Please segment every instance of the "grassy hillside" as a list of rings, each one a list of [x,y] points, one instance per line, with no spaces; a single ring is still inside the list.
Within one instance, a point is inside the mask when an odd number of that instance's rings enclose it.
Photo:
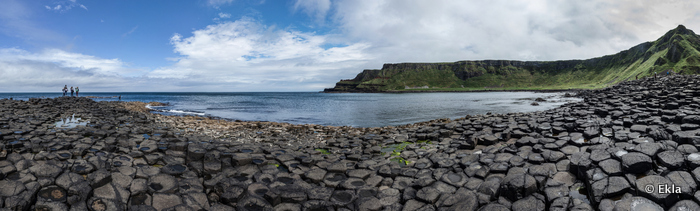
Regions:
[[[679,74],[700,74],[700,36],[680,25],[655,41],[643,43],[616,54],[584,60],[548,61],[511,61],[501,60],[461,61],[450,63],[413,63],[385,64],[381,70],[365,70],[355,78],[338,82],[334,88],[324,90],[328,92],[375,92],[398,91],[459,91],[482,90],[510,90],[583,89],[592,89],[605,87],[624,81],[653,76],[655,72],[663,75],[668,71]]]

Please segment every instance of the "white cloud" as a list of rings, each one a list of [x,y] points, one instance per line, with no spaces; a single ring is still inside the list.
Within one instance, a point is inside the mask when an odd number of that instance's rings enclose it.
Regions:
[[[115,86],[127,90],[135,90],[130,87],[122,87],[126,84],[130,84],[137,88],[143,88],[147,83],[141,78],[132,78],[132,77],[144,74],[144,70],[130,68],[124,63],[118,59],[104,59],[92,56],[68,52],[56,49],[47,49],[38,53],[33,53],[17,48],[2,48],[0,52],[0,74],[0,91],[57,91],[64,85],[84,87],[83,91],[114,91]]]
[[[492,59],[535,60],[584,59],[620,52],[642,42],[654,40],[679,24],[700,30],[699,1],[634,1],[630,0],[610,2],[606,1],[566,1],[544,0],[500,1],[419,1],[408,3],[401,0],[372,0],[366,1],[340,0],[334,1],[331,18],[345,34],[347,40],[358,40],[367,42],[373,45],[367,51],[376,55],[376,65],[387,62],[422,62]]]
[[[235,0],[207,0],[208,5],[212,6],[213,7],[218,8],[219,6],[232,3]]]
[[[217,15],[221,18],[230,18],[231,16],[231,14],[225,13],[220,13]]]
[[[79,7],[85,9],[87,12],[88,8],[85,5],[77,3],[77,0],[71,0],[68,2],[64,2],[66,1],[60,2],[55,2],[56,6],[52,7],[45,5],[45,7],[47,10],[51,10],[61,12],[65,12],[72,9],[74,7]]]
[[[123,34],[122,33],[122,37],[125,37],[133,33],[137,30],[139,26],[138,25],[134,27],[129,31]]]
[[[266,26],[253,19],[245,17],[237,21],[220,23],[193,32],[193,36],[185,37],[176,33],[170,40],[175,52],[181,55],[174,66],[159,68],[146,75],[152,78],[172,78],[194,83],[205,83],[212,87],[230,88],[234,90],[258,91],[271,90],[318,90],[326,86],[328,81],[336,80],[339,72],[346,71],[353,71],[368,58],[361,52],[368,46],[362,42],[342,47],[323,48],[327,43],[327,35],[320,35]]]
[[[313,17],[317,19],[318,21],[322,21],[326,17],[327,13],[331,7],[331,0],[296,0],[294,6],[294,10],[301,10],[308,15]]]

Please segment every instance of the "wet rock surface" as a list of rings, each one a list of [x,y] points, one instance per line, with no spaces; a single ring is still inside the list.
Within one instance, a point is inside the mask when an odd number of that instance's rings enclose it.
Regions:
[[[12,210],[692,210],[699,209],[700,155],[697,147],[700,141],[700,76],[670,76],[622,83],[609,88],[577,93],[585,100],[542,112],[476,115],[454,120],[442,119],[408,125],[376,128],[361,128],[262,122],[244,122],[205,117],[175,117],[149,113],[137,102],[97,102],[84,98],[31,99],[27,101],[0,99],[0,207]],[[64,127],[57,123],[69,118],[81,118],[82,125]]]

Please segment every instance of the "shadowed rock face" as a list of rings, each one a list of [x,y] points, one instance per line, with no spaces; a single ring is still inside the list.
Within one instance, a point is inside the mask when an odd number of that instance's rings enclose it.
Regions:
[[[26,102],[0,99],[0,207],[15,210],[55,210],[78,209],[107,210],[231,210],[492,210],[694,210],[700,207],[697,202],[700,173],[700,128],[691,124],[700,124],[700,76],[669,76],[622,83],[606,89],[578,92],[585,100],[542,112],[468,116],[454,120],[439,120],[394,127],[368,128],[337,127],[266,122],[233,122],[201,117],[173,117],[134,111],[117,102],[97,102],[82,98],[32,99]],[[74,128],[53,128],[54,122],[68,114],[75,114],[90,123]]]

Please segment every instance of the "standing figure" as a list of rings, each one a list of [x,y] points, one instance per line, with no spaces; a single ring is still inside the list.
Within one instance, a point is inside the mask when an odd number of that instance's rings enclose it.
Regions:
[[[72,87],[70,88],[71,96],[72,98],[74,93],[74,88]]]
[[[79,87],[76,86],[75,90],[76,96],[77,97],[79,97]]]
[[[121,100],[121,96],[120,94],[118,98],[119,100],[120,102]]]
[[[67,85],[66,84],[62,90],[63,94],[63,96],[66,96],[68,88],[67,89]]]

